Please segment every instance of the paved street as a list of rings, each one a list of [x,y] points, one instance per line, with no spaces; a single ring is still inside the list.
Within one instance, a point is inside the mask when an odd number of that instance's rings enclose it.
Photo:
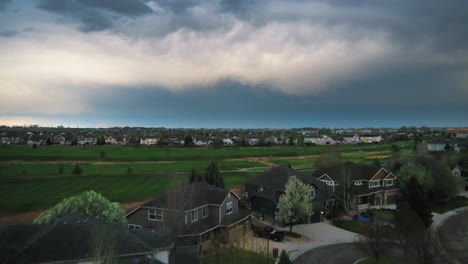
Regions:
[[[362,248],[355,243],[342,243],[340,244],[330,245],[321,247],[307,252],[294,259],[293,264],[309,264],[311,263],[316,264],[350,264],[359,259],[369,256],[369,253],[366,254]]]
[[[468,263],[468,211],[464,211],[450,216],[447,220],[443,222],[439,230],[439,238],[443,246],[447,251],[448,253],[459,261],[459,263]]]

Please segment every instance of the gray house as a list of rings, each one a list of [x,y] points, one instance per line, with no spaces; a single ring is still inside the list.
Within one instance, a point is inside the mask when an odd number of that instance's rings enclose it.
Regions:
[[[245,184],[245,194],[247,197],[250,208],[254,211],[267,216],[274,217],[279,200],[279,197],[284,193],[286,184],[291,176],[295,176],[310,187],[312,199],[312,206],[314,213],[306,222],[316,222],[320,221],[320,216],[323,211],[326,214],[330,212],[333,208],[337,199],[333,192],[332,188],[314,177],[295,170],[287,166],[277,166],[249,180]]]
[[[142,205],[127,215],[127,221],[129,229],[137,229],[159,227],[167,227],[179,238],[184,238],[183,240],[193,244],[202,242],[210,239],[219,232],[229,235],[238,228],[245,229],[249,227],[251,213],[245,210],[239,209],[239,197],[232,191],[211,186],[205,183],[196,183],[191,185],[180,187],[173,190]]]
[[[372,206],[384,206],[393,205],[399,195],[399,191],[397,177],[392,173],[381,167],[354,163],[355,162],[347,162],[341,165],[328,168],[324,168],[314,171],[313,176],[331,187],[341,196],[343,193],[343,186],[345,180],[349,186],[348,191],[352,194],[351,208],[360,211],[369,209]]]

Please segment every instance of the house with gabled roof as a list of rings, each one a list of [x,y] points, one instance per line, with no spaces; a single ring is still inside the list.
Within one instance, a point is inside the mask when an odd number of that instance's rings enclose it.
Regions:
[[[332,188],[320,181],[310,175],[297,171],[287,166],[278,166],[264,172],[249,180],[245,184],[245,192],[250,208],[255,212],[272,217],[275,215],[280,196],[285,193],[285,186],[290,177],[295,176],[304,183],[310,186],[310,190],[312,198],[312,207],[315,213],[306,222],[316,222],[320,221],[321,212],[328,213],[334,208],[337,198],[334,194]]]
[[[343,164],[328,168],[322,168],[314,172],[312,175],[334,189],[339,195],[343,195],[342,184],[349,184],[351,187],[352,199],[351,203],[352,209],[361,210],[366,210],[373,206],[385,206],[394,205],[399,193],[397,178],[393,173],[382,167],[365,165],[352,162],[347,162]]]
[[[159,227],[166,227],[170,229],[174,235],[188,243],[201,243],[214,237],[215,233],[219,233],[228,234],[226,239],[229,239],[229,235],[231,230],[241,227],[246,230],[250,227],[250,218],[252,213],[239,207],[239,202],[240,198],[231,190],[223,189],[203,183],[195,183],[190,185],[178,187],[140,206],[131,212],[126,216],[129,227],[137,229],[141,229]]]
[[[58,219],[52,224],[25,224],[0,227],[0,258],[2,263],[99,263],[105,259],[108,263],[177,263],[173,259],[175,254],[173,250],[174,244],[169,230],[164,228],[143,230],[131,230],[122,225],[102,222],[91,217],[76,215],[68,215]],[[191,263],[198,263],[194,255]]]

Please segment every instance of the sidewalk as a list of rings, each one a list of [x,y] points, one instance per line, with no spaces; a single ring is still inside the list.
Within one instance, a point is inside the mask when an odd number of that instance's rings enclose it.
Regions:
[[[447,218],[458,213],[468,210],[468,206],[464,206],[466,207],[463,207],[451,210],[442,214],[432,213],[433,217],[433,221],[432,226],[435,230],[438,230],[439,228]]]

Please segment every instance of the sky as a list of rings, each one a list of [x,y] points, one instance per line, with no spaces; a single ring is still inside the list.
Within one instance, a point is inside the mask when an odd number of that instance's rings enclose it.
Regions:
[[[85,127],[127,126],[204,128],[280,128],[303,127],[399,127],[404,125],[444,127],[468,127],[468,2],[464,0],[381,0],[270,0],[27,0],[0,0],[0,125],[29,125]]]

